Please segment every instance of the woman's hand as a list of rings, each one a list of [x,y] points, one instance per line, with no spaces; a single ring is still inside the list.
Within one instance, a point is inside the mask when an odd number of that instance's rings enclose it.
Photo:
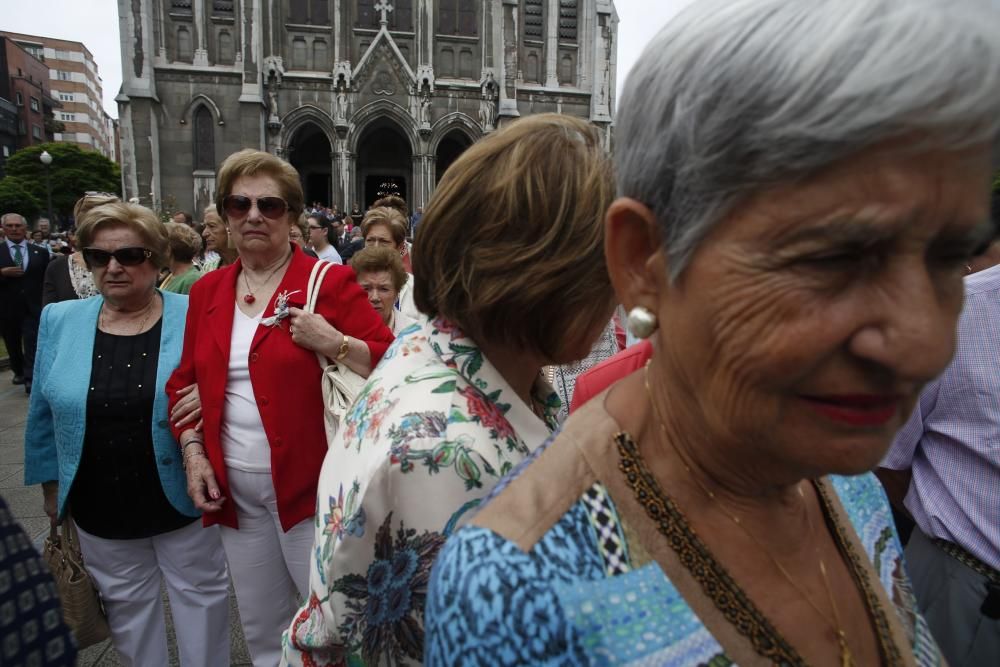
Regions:
[[[330,359],[334,359],[344,338],[343,334],[334,327],[322,316],[314,313],[310,314],[301,309],[293,307],[289,309],[290,317],[290,331],[294,342],[304,348],[323,355]]]
[[[54,481],[42,483],[42,487],[44,499],[43,503],[44,511],[49,518],[52,526],[57,526],[61,523],[58,517],[58,482]]]
[[[178,428],[187,424],[193,423],[197,420],[194,430],[199,432],[202,430],[203,422],[200,418],[202,413],[199,390],[196,382],[192,384],[177,391],[176,395],[179,399],[170,413],[171,422]]]
[[[187,447],[184,456],[185,471],[187,479],[187,491],[196,508],[203,512],[216,512],[220,510],[226,499],[220,492],[212,467],[203,449],[194,444]]]

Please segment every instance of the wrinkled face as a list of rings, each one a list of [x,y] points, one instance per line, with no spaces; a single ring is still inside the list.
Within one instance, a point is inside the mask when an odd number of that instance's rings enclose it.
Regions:
[[[264,197],[284,198],[277,182],[269,176],[261,174],[253,176],[242,176],[235,181],[230,194],[249,198],[253,203],[248,212],[240,217],[227,214],[230,231],[233,241],[240,253],[273,254],[288,245],[293,213],[287,210],[279,219],[271,219],[263,215],[257,205],[257,200]]]
[[[50,221],[46,219],[39,219],[36,226],[37,231],[40,232],[44,236],[49,235],[51,228]]]
[[[159,274],[158,268],[148,259],[137,266],[124,266],[112,257],[105,267],[91,266],[95,284],[105,299],[114,304],[131,301],[151,292],[154,288]],[[144,247],[144,242],[138,231],[122,226],[99,229],[89,247],[96,248],[112,252],[121,248]]]
[[[383,322],[388,325],[398,293],[393,284],[391,273],[387,270],[377,272],[363,272],[358,275],[358,282],[362,289],[367,293],[369,301],[378,313],[382,316]]]
[[[365,243],[366,247],[377,247],[381,246],[399,249],[392,235],[391,230],[387,225],[381,224],[373,224],[365,237]]]
[[[205,251],[219,251],[227,246],[227,239],[228,235],[221,217],[216,214],[209,213],[205,215],[204,228],[202,234],[205,244]]]
[[[18,215],[14,214],[6,216],[2,225],[6,238],[15,243],[19,243],[25,239],[27,228],[24,219]]]
[[[732,448],[741,448],[762,465],[781,465],[796,479],[830,473],[855,474],[872,468],[882,459],[894,435],[910,413],[921,387],[944,370],[954,352],[956,323],[963,304],[963,276],[972,252],[988,238],[989,151],[899,157],[877,151],[852,159],[808,181],[763,192],[740,205],[701,244],[676,284],[662,287],[658,311],[660,348],[654,372],[666,380],[666,405],[680,407],[707,436]]]
[[[304,246],[304,238],[301,231],[298,226],[292,226],[289,232],[289,240],[295,243],[301,247]]]

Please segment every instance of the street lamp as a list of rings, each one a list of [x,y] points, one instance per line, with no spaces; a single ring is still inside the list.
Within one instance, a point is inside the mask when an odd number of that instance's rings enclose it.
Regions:
[[[50,167],[53,160],[52,156],[47,151],[43,151],[40,156],[40,160],[45,167],[47,195],[47,201],[48,219],[54,224],[52,213],[51,190]]]

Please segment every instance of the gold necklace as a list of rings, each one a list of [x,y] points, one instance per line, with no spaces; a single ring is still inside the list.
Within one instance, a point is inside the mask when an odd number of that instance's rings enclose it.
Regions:
[[[144,315],[138,327],[133,335],[137,335],[143,331],[154,308],[155,294],[153,296],[144,308]],[[105,304],[102,304],[100,315],[100,330],[108,332],[107,325]]]
[[[246,266],[244,266],[242,272],[247,290],[247,294],[242,298],[247,305],[255,303],[256,299],[253,293],[248,277],[249,272]],[[266,279],[261,283],[260,287],[262,288],[273,278],[277,271],[284,267],[289,258],[290,258],[292,254],[290,251],[282,260],[268,275]]]
[[[782,576],[835,632],[840,650],[841,667],[852,667],[856,665],[849,647],[829,581],[825,562],[819,554],[818,543],[815,548],[822,580],[828,595],[833,613],[832,620],[795,581],[785,568],[742,522],[740,518],[726,508],[720,499],[694,475],[690,466],[678,448],[668,436],[664,420],[653,397],[649,379],[649,360],[644,368],[644,383],[648,399],[658,422],[662,435],[677,456],[688,475],[711,501],[716,504],[722,513],[744,533],[771,561]],[[812,522],[801,486],[797,486],[797,490],[803,504],[811,537],[816,538]]]

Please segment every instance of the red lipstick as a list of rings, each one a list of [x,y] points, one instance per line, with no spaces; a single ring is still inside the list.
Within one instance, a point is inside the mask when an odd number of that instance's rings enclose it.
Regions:
[[[884,425],[894,417],[898,411],[899,397],[894,395],[872,394],[849,394],[842,395],[802,396],[803,400],[814,410],[820,414],[834,421],[853,426],[866,427],[872,427]]]

